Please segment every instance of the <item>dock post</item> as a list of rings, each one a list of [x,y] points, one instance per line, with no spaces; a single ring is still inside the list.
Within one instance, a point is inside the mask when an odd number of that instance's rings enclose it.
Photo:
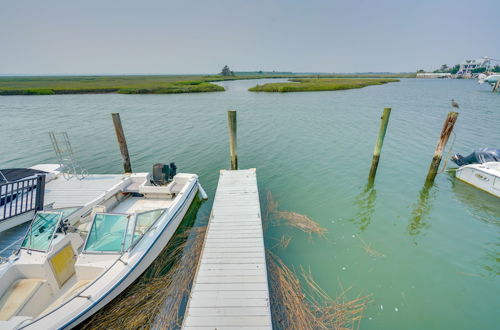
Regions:
[[[495,92],[500,92],[500,80],[498,80],[494,86],[492,91]]]
[[[230,154],[230,169],[233,170],[237,170],[238,168],[237,147],[237,128],[236,111],[232,110],[231,110],[229,111],[228,112],[228,130],[229,134]]]
[[[378,166],[380,155],[384,140],[388,124],[391,111],[391,108],[384,108],[383,113],[381,118],[381,122],[378,136],[374,151],[371,167],[369,175],[369,184],[373,184]]]
[[[444,123],[439,140],[435,150],[433,158],[429,169],[426,180],[426,184],[432,184],[436,176],[442,157],[442,155],[452,131],[458,117],[458,112],[449,112]]]
[[[127,145],[119,113],[112,113],[112,118],[114,126],[117,139],[119,145],[123,163],[124,171],[126,173],[132,173],[132,171],[130,159]]]

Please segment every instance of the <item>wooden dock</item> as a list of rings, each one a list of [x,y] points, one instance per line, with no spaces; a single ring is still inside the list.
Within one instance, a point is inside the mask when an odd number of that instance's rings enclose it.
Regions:
[[[259,197],[255,169],[245,170],[221,171],[213,207],[203,247],[183,323],[183,329],[189,330],[200,329],[222,330],[239,328],[272,329],[265,254]]]

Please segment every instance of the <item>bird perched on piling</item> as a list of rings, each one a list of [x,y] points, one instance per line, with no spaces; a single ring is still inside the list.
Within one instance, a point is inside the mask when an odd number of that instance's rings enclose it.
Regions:
[[[459,106],[457,102],[453,99],[451,99],[451,104],[453,108],[459,108]]]

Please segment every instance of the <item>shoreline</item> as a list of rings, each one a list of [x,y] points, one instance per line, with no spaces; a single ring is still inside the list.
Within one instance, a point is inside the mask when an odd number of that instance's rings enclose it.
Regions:
[[[97,94],[169,94],[192,93],[219,92],[225,91],[224,87],[213,83],[225,81],[267,79],[281,79],[286,78],[293,79],[318,78],[343,79],[374,78],[411,78],[416,76],[411,74],[375,75],[371,74],[363,75],[315,75],[281,74],[272,75],[264,74],[263,75],[211,76],[195,76],[191,75],[177,76],[156,76],[152,75],[136,76],[34,76],[0,77],[0,96],[7,96],[24,95],[28,96],[37,95]]]

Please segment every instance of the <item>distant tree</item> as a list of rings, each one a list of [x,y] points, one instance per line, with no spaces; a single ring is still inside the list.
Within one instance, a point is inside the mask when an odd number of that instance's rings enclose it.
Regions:
[[[452,68],[450,69],[450,73],[452,74],[456,74],[459,70],[460,69],[460,65],[458,64],[456,65]]]
[[[471,70],[471,73],[481,73],[486,71],[486,68],[484,67],[480,68],[478,68]]]
[[[418,72],[416,73],[425,73],[425,70],[421,69],[420,69],[416,71]]]
[[[263,74],[263,71],[261,70],[257,72],[259,73],[257,74]]]
[[[443,64],[442,66],[441,64],[440,71],[443,72],[448,72],[450,68],[446,65],[448,64]]]
[[[496,73],[500,72],[500,65],[495,65],[492,69],[493,72],[498,72]]]
[[[235,76],[234,72],[230,70],[230,68],[226,65],[225,65],[222,70],[220,74],[220,75],[225,76]]]

